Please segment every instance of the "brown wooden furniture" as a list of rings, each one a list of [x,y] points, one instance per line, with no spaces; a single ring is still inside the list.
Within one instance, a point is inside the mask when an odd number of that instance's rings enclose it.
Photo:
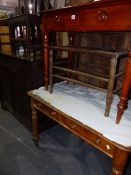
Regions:
[[[82,5],[70,7],[66,7],[62,9],[53,10],[45,11],[41,13],[42,17],[43,28],[44,34],[44,60],[45,64],[44,75],[45,89],[48,90],[49,78],[49,50],[65,50],[69,52],[69,60],[71,60],[71,52],[85,52],[89,54],[100,54],[102,58],[106,54],[110,56],[110,73],[108,78],[96,76],[88,74],[74,70],[72,70],[70,64],[67,69],[61,69],[61,67],[50,65],[50,87],[52,92],[52,78],[55,77],[75,83],[78,83],[89,86],[94,88],[93,86],[82,82],[78,81],[72,79],[71,74],[77,75],[79,74],[107,82],[108,82],[106,103],[105,116],[108,116],[112,99],[112,94],[119,89],[114,89],[115,79],[123,74],[116,71],[117,63],[122,56],[125,58],[126,54],[122,52],[115,52],[115,50],[112,51],[92,49],[91,48],[87,49],[73,48],[71,43],[72,39],[70,35],[69,40],[69,47],[49,46],[48,38],[51,31],[58,32],[77,32],[100,31],[98,32],[111,31],[113,32],[118,31],[127,31],[131,30],[130,23],[131,12],[130,14],[131,1],[127,0],[123,1],[123,0],[116,1],[112,0],[107,0],[105,1],[100,1],[89,3]],[[68,77],[65,77],[57,75],[52,72],[52,69],[56,69],[67,73]],[[53,59],[51,52],[50,58]]]
[[[30,100],[26,93],[27,93],[28,90],[36,88],[42,86],[43,81],[42,70],[43,72],[42,59],[31,61],[30,61],[25,58],[22,59],[14,55],[2,52],[0,52],[0,98],[1,106],[3,110],[7,110],[12,113],[13,113],[13,116],[17,118],[21,123],[29,129],[31,130],[31,115]]]
[[[131,86],[131,58],[129,58],[127,62],[125,71],[125,75],[123,83],[122,92],[121,91],[120,101],[118,105],[118,110],[116,119],[116,123],[119,124],[120,121],[123,113],[124,113],[124,111],[127,107],[127,102],[129,93]],[[131,54],[128,55],[131,56]]]
[[[69,130],[84,140],[88,143],[95,147],[113,159],[113,162],[112,171],[111,175],[122,175],[124,174],[124,170],[128,159],[129,153],[131,151],[131,147],[125,147],[110,140],[105,137],[100,133],[95,130],[95,128],[88,127],[88,126],[83,124],[77,120],[70,116],[65,113],[64,113],[57,108],[57,109],[47,101],[46,97],[42,97],[33,93],[33,91],[29,91],[28,94],[31,98],[32,114],[32,133],[34,142],[38,145],[39,139],[39,122],[38,111],[40,111]],[[60,99],[55,99],[58,100]]]
[[[40,16],[35,15],[31,14],[23,14],[25,15],[21,15],[14,17],[8,19],[8,22],[10,30],[10,37],[11,47],[12,53],[19,57],[26,57],[24,58],[30,60],[34,60],[36,59],[42,55],[42,42],[40,26],[41,24],[41,20]]]

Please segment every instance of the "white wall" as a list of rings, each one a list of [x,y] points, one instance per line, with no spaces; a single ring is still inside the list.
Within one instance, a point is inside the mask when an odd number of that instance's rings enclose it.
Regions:
[[[12,7],[10,8],[15,8],[18,4],[18,0],[0,0],[0,5],[5,6]]]

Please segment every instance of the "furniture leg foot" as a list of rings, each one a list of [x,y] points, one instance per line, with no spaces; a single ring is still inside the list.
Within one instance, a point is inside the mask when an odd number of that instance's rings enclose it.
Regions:
[[[126,164],[128,160],[129,153],[126,151],[122,150],[118,148],[116,148],[114,152],[113,159],[113,164],[112,171],[111,175],[124,175],[124,172]]]
[[[116,119],[116,124],[119,124],[120,121],[125,109],[127,108],[127,98],[120,97],[120,101],[118,105],[117,104],[118,111]]]
[[[107,117],[109,116],[109,110],[105,110],[104,116]]]
[[[104,116],[108,117],[109,115],[111,105],[112,101],[112,93],[107,92],[109,93],[107,93],[106,106]]]
[[[33,140],[36,147],[39,148],[39,144],[38,141],[34,140]]]

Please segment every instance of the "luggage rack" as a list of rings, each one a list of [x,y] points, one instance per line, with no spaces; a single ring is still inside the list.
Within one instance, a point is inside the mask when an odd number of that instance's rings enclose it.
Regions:
[[[109,116],[110,109],[112,101],[113,94],[117,92],[121,89],[121,86],[120,86],[116,88],[115,86],[115,82],[117,78],[122,76],[125,73],[122,71],[117,71],[118,61],[120,59],[124,58],[128,56],[128,51],[123,51],[117,52],[114,50],[110,51],[106,50],[95,49],[85,48],[80,48],[64,46],[49,46],[50,53],[49,60],[50,64],[49,69],[49,75],[50,73],[49,80],[50,87],[49,90],[51,94],[53,91],[53,78],[57,78],[69,82],[76,84],[80,84],[80,85],[96,89],[102,91],[107,92],[106,101],[105,113],[104,114],[105,116]],[[54,50],[61,51],[66,51],[72,53],[84,53],[93,55],[96,54],[103,57],[105,56],[109,58],[110,59],[109,74],[108,76],[103,76],[103,77],[98,75],[87,73],[80,71],[78,71],[76,65],[77,60],[76,58],[73,62],[72,59],[73,58],[68,58],[66,62],[64,63],[67,63],[67,67],[65,66],[62,67],[61,64],[62,63],[61,60],[63,59],[58,59],[61,61],[55,62],[53,60],[53,52]],[[90,77],[90,78],[99,80],[107,83],[107,89],[102,88],[92,84],[79,80],[77,80],[76,76],[81,76]],[[57,70],[57,74],[56,72],[55,70]]]

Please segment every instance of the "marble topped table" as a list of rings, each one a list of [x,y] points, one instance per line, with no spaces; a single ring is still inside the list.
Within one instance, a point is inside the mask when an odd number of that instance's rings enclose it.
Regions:
[[[84,87],[79,85],[67,84],[67,82],[62,82],[54,85],[53,92],[51,95],[43,86],[38,89],[34,90],[28,92],[28,94],[31,98],[32,106],[32,123],[33,137],[34,141],[38,144],[39,138],[39,125],[37,111],[41,111],[49,117],[56,121],[63,126],[93,146],[97,148],[112,158],[113,162],[112,175],[123,175],[125,165],[128,159],[129,153],[131,150],[131,101],[128,102],[128,108],[123,115],[124,115],[121,120],[120,124],[118,125],[115,123],[117,110],[117,106],[119,99],[118,95],[114,95],[114,96],[111,108],[110,117],[105,117],[103,112],[105,107],[106,93],[96,90]]]

